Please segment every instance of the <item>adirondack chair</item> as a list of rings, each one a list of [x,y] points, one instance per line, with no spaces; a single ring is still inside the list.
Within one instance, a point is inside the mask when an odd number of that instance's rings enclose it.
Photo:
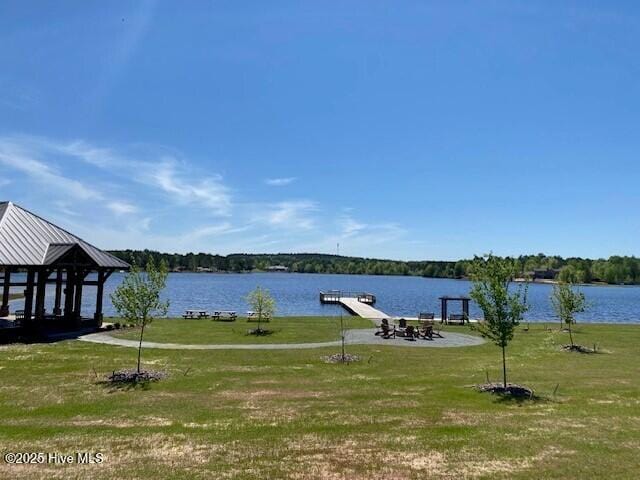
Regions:
[[[418,331],[418,335],[419,337],[424,339],[433,340],[433,336],[434,332],[433,325],[428,324],[425,322],[419,327]]]
[[[382,334],[382,338],[388,339],[394,337],[392,338],[396,338],[396,334],[397,332],[395,328],[395,327],[383,324],[382,326],[381,324]]]
[[[375,333],[376,336],[382,335],[384,333],[389,330],[390,326],[389,325],[389,320],[387,319],[382,319],[379,328]]]
[[[418,333],[416,328],[414,326],[410,325],[405,328],[404,333],[404,337],[409,340],[415,341],[416,338]]]

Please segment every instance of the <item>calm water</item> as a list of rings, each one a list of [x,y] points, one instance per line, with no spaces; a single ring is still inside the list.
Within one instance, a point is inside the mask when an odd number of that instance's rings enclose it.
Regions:
[[[262,273],[248,274],[211,274],[180,273],[170,274],[165,294],[171,300],[170,316],[180,316],[187,308],[201,308],[207,310],[233,310],[244,312],[249,309],[245,301],[246,295],[257,286],[269,289],[277,303],[277,315],[339,315],[340,307],[320,304],[318,295],[321,290],[367,291],[377,296],[377,308],[391,315],[416,316],[419,311],[431,311],[439,315],[440,308],[438,296],[468,294],[471,285],[467,281],[443,279],[427,279],[418,277],[306,274]],[[640,324],[640,287],[593,286],[581,287],[591,305],[588,311],[578,317],[581,321],[631,322]],[[529,288],[530,311],[526,314],[528,319],[542,321],[555,320],[549,300],[552,286],[533,283]],[[115,315],[109,296],[122,279],[122,274],[114,273],[105,286],[105,315]],[[85,314],[91,315],[95,304],[95,288],[86,287],[83,302]],[[471,316],[479,316],[478,310],[471,302]],[[52,290],[47,296],[50,310],[53,294]],[[13,308],[21,308],[18,300]]]

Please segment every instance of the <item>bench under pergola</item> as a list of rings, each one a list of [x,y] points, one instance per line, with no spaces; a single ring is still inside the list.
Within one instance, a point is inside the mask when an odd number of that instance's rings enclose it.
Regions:
[[[459,317],[461,322],[469,321],[469,303],[471,300],[471,298],[466,296],[443,296],[439,298],[441,302],[441,321],[447,323],[449,322],[448,314],[449,308],[449,302],[460,302],[462,307],[462,315],[456,315],[456,318]]]
[[[102,312],[104,283],[115,270],[129,270],[129,264],[95,247],[74,235],[12,202],[0,202],[0,267],[5,271],[0,280],[2,295],[0,307],[0,317],[8,317],[10,313],[9,300],[10,287],[24,287],[24,328],[37,333],[46,329],[48,321],[55,320],[57,325],[64,325],[70,328],[79,328],[83,321],[81,314],[83,286],[96,286],[96,306],[93,319],[88,322],[95,326],[101,326],[103,316]],[[55,296],[52,313],[45,313],[46,286],[50,284],[55,284]],[[16,272],[26,272],[26,281],[13,281],[11,275]],[[98,273],[95,280],[86,279],[90,273]]]

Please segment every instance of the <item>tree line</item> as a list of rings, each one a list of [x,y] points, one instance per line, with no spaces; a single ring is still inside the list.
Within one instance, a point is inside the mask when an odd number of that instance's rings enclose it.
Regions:
[[[273,266],[283,266],[293,273],[318,273],[422,276],[432,278],[468,278],[473,260],[445,261],[399,261],[310,253],[288,254],[239,254],[221,255],[202,253],[164,253],[148,250],[118,250],[109,252],[130,264],[146,265],[151,258],[157,264],[162,261],[166,262],[170,270],[232,272],[264,271]],[[537,255],[524,255],[510,259],[515,262],[518,275],[526,277],[536,270],[552,270],[557,272],[557,280],[574,283],[640,284],[640,259],[635,257],[613,256],[607,259],[566,258],[539,254]]]

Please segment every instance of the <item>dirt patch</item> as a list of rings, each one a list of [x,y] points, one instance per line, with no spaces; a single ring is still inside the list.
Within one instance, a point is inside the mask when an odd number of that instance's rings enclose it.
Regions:
[[[457,425],[468,426],[472,426],[479,425],[482,419],[480,415],[467,413],[467,412],[451,410],[447,410],[442,412],[438,424]]]
[[[516,473],[533,469],[539,464],[556,457],[563,453],[555,447],[547,448],[532,456],[500,459],[486,457],[486,453],[478,451],[452,452],[415,448],[409,452],[377,447],[392,440],[387,438],[349,440],[337,443],[333,443],[316,435],[306,435],[290,442],[289,452],[283,460],[291,466],[290,478],[303,479],[398,479],[434,478],[442,479],[490,477],[497,474]]]
[[[252,420],[256,420],[262,423],[267,423],[274,426],[285,423],[289,423],[299,417],[300,413],[299,409],[291,407],[278,407],[270,406],[266,407],[262,405],[248,404],[249,413],[248,415]]]
[[[320,398],[326,396],[327,392],[311,391],[307,391],[279,389],[260,389],[262,390],[246,391],[236,391],[238,390],[220,392],[220,397],[232,400],[245,400],[250,399],[259,401],[274,400],[295,400],[316,398]]]
[[[192,436],[182,435],[147,434],[126,439],[102,438],[94,443],[88,442],[86,436],[57,436],[42,443],[27,442],[13,445],[9,448],[5,445],[1,445],[4,451],[36,451],[70,453],[78,451],[78,445],[82,445],[81,451],[104,453],[104,460],[102,464],[82,465],[78,464],[62,465],[47,464],[13,465],[0,462],[0,478],[27,478],[37,480],[65,479],[90,479],[139,478],[135,472],[147,465],[150,469],[173,468],[181,464],[188,473],[184,475],[189,478],[210,478],[206,471],[210,462],[242,462],[241,454],[236,453],[240,450],[235,441],[224,444],[216,444],[194,441]]]
[[[77,426],[102,426],[120,428],[143,427],[161,427],[170,426],[174,423],[167,418],[151,416],[148,416],[137,419],[118,418],[98,419],[94,419],[82,417],[73,417],[68,423],[60,422],[66,425]]]

